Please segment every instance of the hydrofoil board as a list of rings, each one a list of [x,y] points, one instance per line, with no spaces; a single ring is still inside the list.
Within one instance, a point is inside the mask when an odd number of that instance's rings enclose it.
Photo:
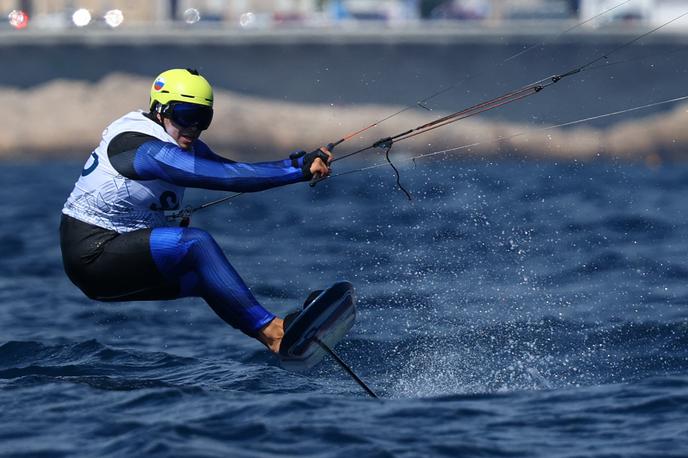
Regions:
[[[282,366],[286,369],[299,371],[308,369],[319,363],[328,352],[327,348],[331,349],[339,343],[353,326],[355,319],[355,298],[353,284],[343,281],[334,284],[326,290],[313,292],[306,301],[302,310],[288,314],[285,318],[285,333],[280,346],[279,354]]]

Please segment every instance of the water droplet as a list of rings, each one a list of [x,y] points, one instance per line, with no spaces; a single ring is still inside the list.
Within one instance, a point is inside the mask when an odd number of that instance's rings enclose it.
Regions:
[[[247,13],[243,13],[240,17],[240,23],[241,27],[249,27],[255,24],[256,18],[254,13],[250,12],[245,12]]]
[[[199,10],[195,8],[189,8],[184,11],[184,12],[183,16],[184,20],[187,24],[194,24],[200,21],[201,17]]]

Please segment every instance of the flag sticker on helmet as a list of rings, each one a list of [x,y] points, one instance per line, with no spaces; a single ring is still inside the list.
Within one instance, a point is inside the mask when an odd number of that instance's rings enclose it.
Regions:
[[[172,102],[188,102],[212,108],[213,104],[213,92],[212,88],[206,79],[197,72],[193,72],[186,69],[172,69],[159,74],[154,81],[150,91],[150,107],[153,108],[156,103],[163,106],[167,105]]]

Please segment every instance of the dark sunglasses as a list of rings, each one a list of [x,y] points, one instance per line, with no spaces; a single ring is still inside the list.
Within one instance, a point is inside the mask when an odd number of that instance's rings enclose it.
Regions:
[[[162,114],[172,120],[172,122],[182,128],[196,128],[200,130],[206,130],[210,126],[213,116],[213,109],[207,106],[197,104],[185,103],[170,103],[163,109]]]

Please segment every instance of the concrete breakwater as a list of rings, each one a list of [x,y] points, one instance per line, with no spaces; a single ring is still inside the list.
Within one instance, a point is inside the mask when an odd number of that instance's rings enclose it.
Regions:
[[[391,38],[387,35],[340,38],[291,36],[230,40],[225,36],[206,39],[132,37],[102,40],[66,36],[53,45],[39,39],[0,43],[0,56],[4,71],[0,73],[0,95],[3,99],[5,132],[0,138],[0,157],[67,155],[84,157],[95,147],[104,126],[123,113],[146,106],[150,81],[160,71],[170,67],[197,67],[218,87],[215,122],[204,137],[222,153],[245,160],[281,156],[295,149],[308,149],[341,137],[452,84],[454,88],[425,103],[431,111],[419,108],[402,113],[348,145],[352,148],[432,120],[446,112],[464,108],[550,75],[565,71],[625,42],[633,35],[572,37],[537,47],[507,64],[503,60],[546,39],[541,36],[413,35]],[[572,128],[536,131],[541,127],[686,95],[684,76],[688,66],[680,56],[685,48],[682,36],[654,36],[612,57],[592,70],[567,79],[530,98],[402,143],[399,147],[417,155],[476,142],[483,144],[459,151],[455,155],[550,157],[588,159],[601,156],[651,161],[684,159],[688,143],[686,107],[672,104],[605,119]],[[517,133],[523,134],[499,142],[489,141]]]

